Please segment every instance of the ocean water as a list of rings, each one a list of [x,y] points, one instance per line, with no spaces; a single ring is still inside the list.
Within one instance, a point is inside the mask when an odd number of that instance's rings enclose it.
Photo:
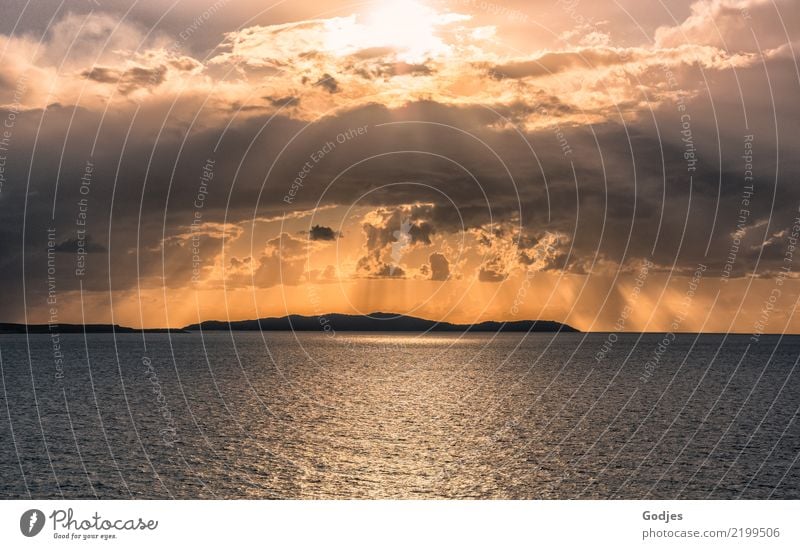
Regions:
[[[0,398],[0,492],[2,498],[618,498],[800,498],[800,374],[797,370],[800,337],[762,336],[756,344],[746,336],[683,334],[659,348],[664,336],[624,334],[611,343],[605,334],[499,334],[446,335],[215,332],[186,334],[62,335],[57,342],[48,335],[1,335],[2,383]]]

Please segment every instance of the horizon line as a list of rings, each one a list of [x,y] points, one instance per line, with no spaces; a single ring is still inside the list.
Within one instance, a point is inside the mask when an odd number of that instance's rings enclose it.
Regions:
[[[70,322],[46,323],[0,322],[0,335],[37,334],[57,332],[58,327],[81,327],[85,329],[69,332],[73,334],[86,333],[187,333],[210,331],[224,331],[218,329],[206,330],[200,325],[208,323],[229,324],[228,331],[258,331],[260,330],[236,328],[230,324],[251,322],[258,323],[269,320],[287,320],[291,317],[298,317],[308,319],[323,319],[329,316],[344,316],[363,319],[367,318],[378,321],[404,318],[463,328],[467,331],[471,327],[492,323],[504,325],[522,323],[539,323],[558,324],[560,328],[544,332],[532,330],[507,331],[506,333],[565,333],[639,335],[656,334],[697,335],[729,335],[758,337],[765,336],[800,336],[800,332],[770,332],[758,333],[732,330],[727,332],[711,331],[638,330],[581,330],[561,321],[547,319],[483,320],[470,323],[462,323],[443,320],[436,320],[399,313],[386,313],[379,310],[366,314],[332,313],[313,315],[293,313],[281,316],[270,316],[257,318],[231,319],[226,320],[208,319],[182,326],[145,328],[105,322],[92,322],[74,323]],[[281,331],[324,332],[324,328],[320,326],[317,330],[289,328],[285,329],[265,328],[260,331]],[[384,332],[424,333],[434,331],[430,329],[408,330],[387,328]],[[344,332],[381,332],[382,330],[365,330],[338,328]],[[86,332],[85,327],[105,328],[109,331],[102,332]],[[31,328],[47,328],[47,331],[30,331]],[[392,318],[376,318],[375,315],[384,315]],[[11,327],[24,330],[8,331]]]

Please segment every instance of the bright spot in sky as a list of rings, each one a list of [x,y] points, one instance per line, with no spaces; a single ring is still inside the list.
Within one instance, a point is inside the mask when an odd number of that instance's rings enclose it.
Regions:
[[[469,19],[469,16],[450,13],[439,13],[430,7],[419,2],[404,0],[384,0],[373,4],[365,16],[340,19],[334,24],[328,26],[328,43],[330,51],[344,55],[363,49],[377,47],[386,47],[396,50],[398,59],[410,63],[418,63],[427,59],[447,54],[450,48],[437,33],[438,28],[448,24]]]

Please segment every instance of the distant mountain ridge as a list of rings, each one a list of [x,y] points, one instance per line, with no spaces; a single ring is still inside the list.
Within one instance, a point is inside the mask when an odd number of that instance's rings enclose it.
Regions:
[[[169,329],[165,328],[145,329],[139,329],[126,327],[114,324],[31,324],[7,323],[0,323],[0,334],[21,334],[28,333],[32,334],[53,333],[55,334],[80,333],[156,333],[175,332],[180,333],[182,329]]]
[[[351,315],[334,313],[314,316],[292,315],[251,320],[231,321],[210,320],[180,328],[137,329],[113,324],[34,324],[0,323],[0,334],[87,333],[185,333],[197,331],[311,331],[409,332],[580,332],[571,326],[554,321],[538,320],[525,320],[504,322],[496,321],[486,321],[474,324],[458,324],[431,320],[399,314],[377,312],[366,315]]]
[[[391,313],[376,312],[366,315],[329,314],[312,316],[294,315],[237,321],[205,321],[201,323],[184,326],[183,331],[217,331],[222,330],[245,331],[352,331],[421,332],[431,331],[440,332],[580,332],[568,325],[553,321],[541,320],[525,320],[504,322],[494,321],[486,321],[474,324],[456,324]]]

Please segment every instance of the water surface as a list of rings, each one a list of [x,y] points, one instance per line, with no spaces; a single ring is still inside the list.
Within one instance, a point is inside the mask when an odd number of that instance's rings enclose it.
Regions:
[[[625,334],[598,360],[606,334],[474,334],[470,335],[352,334],[215,332],[186,334],[62,335],[58,343],[64,362],[57,365],[50,335],[0,335],[3,386],[0,398],[0,497],[16,498],[630,498],[800,498],[800,425],[800,377],[794,368],[800,352],[800,338],[764,336],[754,345],[747,336],[679,335],[660,355],[647,382],[642,377],[663,336]]]

